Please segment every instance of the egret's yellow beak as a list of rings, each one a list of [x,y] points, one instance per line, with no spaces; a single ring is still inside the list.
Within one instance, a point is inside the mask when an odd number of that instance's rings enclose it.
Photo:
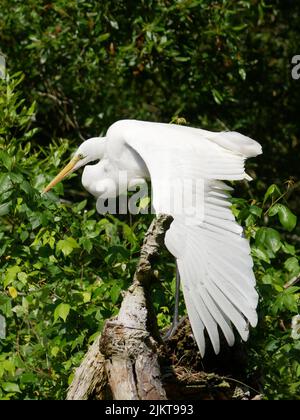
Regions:
[[[80,156],[75,156],[64,168],[47,186],[43,191],[43,193],[46,193],[51,189],[58,183],[64,179],[72,170],[78,161],[82,159],[81,158]]]

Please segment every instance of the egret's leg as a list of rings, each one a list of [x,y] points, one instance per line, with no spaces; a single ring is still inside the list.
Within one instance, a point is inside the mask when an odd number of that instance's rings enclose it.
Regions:
[[[175,333],[177,328],[179,324],[179,307],[180,287],[180,276],[177,264],[176,262],[176,283],[175,298],[175,302],[173,318],[172,324],[170,328],[164,336],[163,339],[164,340],[170,339]]]

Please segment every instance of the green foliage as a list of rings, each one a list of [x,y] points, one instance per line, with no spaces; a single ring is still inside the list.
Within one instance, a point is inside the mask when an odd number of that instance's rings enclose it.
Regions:
[[[287,0],[224,0],[220,1],[202,0],[157,0],[75,1],[57,0],[50,2],[39,0],[2,0],[0,14],[0,46],[12,71],[22,70],[26,75],[26,86],[22,87],[28,99],[38,101],[37,121],[46,142],[57,135],[80,138],[80,134],[86,137],[104,132],[111,123],[121,118],[134,118],[169,122],[174,115],[183,114],[191,125],[217,129],[237,129],[263,142],[265,155],[260,158],[263,163],[257,170],[263,180],[267,176],[274,178],[298,176],[299,135],[298,112],[299,84],[291,79],[291,59],[298,51],[300,3]]]
[[[0,45],[11,73],[23,70],[7,80],[0,81],[0,399],[63,399],[75,367],[107,318],[117,313],[123,291],[131,280],[144,234],[150,221],[148,216],[137,217],[132,221],[126,218],[101,217],[95,212],[93,199],[84,194],[76,175],[64,186],[58,185],[53,193],[41,196],[40,191],[69,157],[73,147],[82,138],[104,132],[109,124],[120,118],[184,122],[210,129],[236,129],[262,142],[264,155],[249,165],[251,175],[258,180],[239,191],[240,198],[233,200],[233,210],[250,240],[260,296],[259,311],[259,326],[251,332],[249,377],[258,376],[267,399],[300,398],[299,339],[291,338],[291,320],[299,311],[299,287],[295,281],[299,276],[299,230],[295,213],[300,203],[294,191],[299,187],[299,85],[290,78],[290,58],[298,52],[300,5],[288,0],[221,0],[77,1],[55,0],[48,3],[41,0],[2,0],[0,11]],[[173,259],[165,253],[157,266],[159,280],[152,291],[153,302],[161,329],[170,322],[175,284]],[[294,182],[284,183],[291,176]],[[185,312],[182,301],[180,311]]]
[[[246,228],[246,234],[252,243],[252,255],[254,260],[256,276],[260,295],[259,312],[259,323],[257,328],[251,332],[250,353],[251,366],[250,371],[251,375],[255,374],[261,378],[266,396],[270,399],[298,399],[300,390],[300,340],[292,338],[291,329],[292,318],[299,313],[300,305],[300,287],[292,285],[300,275],[300,264],[299,251],[290,243],[284,239],[284,229],[290,231],[295,227],[297,220],[296,216],[284,205],[278,202],[278,198],[282,199],[288,192],[289,187],[283,195],[278,186],[272,184],[266,192],[262,204],[255,202],[249,204],[246,200],[240,199],[233,200],[233,210],[238,219]]]
[[[51,158],[44,156],[42,151],[32,150],[30,141],[33,131],[34,107],[27,108],[14,90],[20,80],[21,75],[16,75],[7,83],[1,82],[0,118],[2,122],[0,138],[0,158],[1,162],[0,195],[1,222],[0,227],[0,315],[6,322],[6,336],[2,335],[0,341],[0,398],[63,398],[74,366],[78,365],[87,347],[106,319],[116,313],[122,289],[126,288],[134,270],[139,248],[146,226],[138,221],[133,227],[112,217],[101,218],[88,208],[86,199],[76,204],[61,203],[53,193],[46,196],[40,194],[41,186],[46,184],[62,162],[67,144],[62,142],[51,149]]]

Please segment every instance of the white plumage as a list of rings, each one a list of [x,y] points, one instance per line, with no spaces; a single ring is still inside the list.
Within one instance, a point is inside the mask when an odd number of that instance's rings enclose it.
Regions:
[[[105,183],[104,179],[109,177],[116,180],[118,171],[127,171],[129,184],[139,179],[151,179],[153,194],[153,206],[157,214],[162,213],[170,214],[175,218],[166,234],[165,242],[168,249],[176,258],[182,282],[183,291],[189,317],[196,341],[203,357],[205,351],[205,343],[204,330],[206,329],[216,354],[220,351],[219,328],[231,347],[234,343],[233,324],[244,341],[249,335],[248,320],[254,328],[257,323],[256,309],[258,301],[258,295],[255,289],[255,279],[252,268],[253,264],[248,241],[243,236],[243,230],[237,223],[231,211],[229,198],[232,188],[221,181],[250,179],[244,169],[245,159],[262,153],[261,146],[254,140],[235,132],[225,132],[215,133],[199,129],[182,126],[131,120],[121,120],[109,127],[106,138],[90,139],[83,143],[76,152],[74,165],[62,177],[81,166],[99,159],[99,164],[86,166],[82,178],[84,187],[97,197],[105,191],[108,197],[116,194]],[[178,181],[191,180],[191,185],[187,184],[190,194],[183,201],[183,207],[193,207],[195,202],[200,203],[201,212],[190,215],[174,210],[170,204],[170,192],[178,191]],[[60,180],[59,176],[46,188],[46,192]]]

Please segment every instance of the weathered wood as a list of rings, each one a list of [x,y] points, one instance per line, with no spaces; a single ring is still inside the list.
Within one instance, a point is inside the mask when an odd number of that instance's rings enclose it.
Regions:
[[[105,360],[99,349],[99,345],[100,335],[90,347],[83,361],[78,369],[76,370],[74,378],[69,388],[67,396],[67,400],[88,400],[93,394],[98,399],[104,399],[104,394],[107,383],[107,377],[105,369]]]
[[[157,350],[159,337],[156,322],[151,310],[150,297],[147,289],[153,275],[151,261],[156,256],[163,242],[164,235],[172,220],[169,216],[162,215],[153,221],[147,233],[141,250],[141,254],[132,285],[125,294],[119,313],[115,320],[111,320],[106,323],[100,342],[100,349],[106,360],[106,369],[108,377],[109,386],[114,399],[136,400],[141,399],[146,400],[155,399],[162,400],[167,398],[162,382]]]

